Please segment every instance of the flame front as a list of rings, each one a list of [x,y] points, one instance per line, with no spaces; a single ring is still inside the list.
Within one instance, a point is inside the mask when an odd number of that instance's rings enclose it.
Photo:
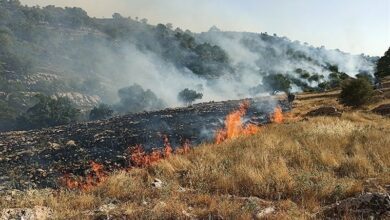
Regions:
[[[103,182],[107,179],[108,175],[104,170],[104,168],[102,164],[97,163],[93,161],[91,161],[90,168],[91,172],[85,177],[75,177],[68,174],[64,175],[61,179],[61,180],[68,189],[80,189],[86,191],[90,190],[94,187]]]
[[[154,149],[148,154],[141,145],[136,145],[133,147],[128,148],[126,154],[128,155],[127,159],[129,162],[129,167],[124,170],[128,170],[134,167],[147,167],[163,159],[168,158],[173,154],[187,154],[190,150],[190,144],[188,140],[183,143],[181,147],[176,148],[174,152],[167,136],[163,136],[163,149]],[[260,131],[260,127],[250,123],[246,125],[243,122],[243,118],[247,112],[250,104],[249,101],[245,101],[240,104],[239,109],[227,115],[224,124],[224,128],[217,131],[215,137],[215,142],[219,144],[228,139],[236,138],[242,136],[252,135]],[[90,190],[94,187],[105,181],[108,177],[108,173],[104,171],[103,165],[92,161],[91,164],[90,173],[85,177],[75,176],[70,174],[66,174],[60,179],[68,189],[80,189],[86,191]],[[283,115],[282,110],[278,105],[274,111],[270,118],[272,123],[283,123]]]
[[[274,110],[274,112],[272,116],[271,117],[271,121],[274,123],[280,124],[283,123],[283,112],[281,107],[279,106],[277,106]]]
[[[249,107],[249,101],[245,101],[240,104],[240,105],[239,109],[227,115],[224,124],[225,125],[223,129],[218,130],[215,136],[215,143],[219,144],[228,139],[231,139],[236,138],[240,136],[251,135],[257,133],[260,129],[261,128],[257,126],[252,124],[249,124],[245,126],[243,122],[243,118],[245,115]]]

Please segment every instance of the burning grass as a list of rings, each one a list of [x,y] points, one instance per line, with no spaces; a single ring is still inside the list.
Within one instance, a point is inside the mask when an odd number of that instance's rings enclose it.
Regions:
[[[301,121],[282,124],[273,124],[262,127],[261,131],[252,136],[240,136],[215,144],[200,146],[183,155],[174,155],[144,168],[135,168],[126,172],[121,171],[107,177],[107,180],[87,191],[75,191],[63,190],[55,192],[44,190],[18,194],[9,199],[1,198],[0,208],[46,206],[53,210],[57,218],[95,218],[99,215],[117,217],[153,219],[182,218],[215,218],[219,217],[249,219],[265,207],[274,206],[277,211],[269,218],[307,218],[325,205],[347,197],[356,195],[364,191],[381,191],[383,186],[390,183],[389,171],[390,167],[390,119],[370,114],[355,112],[344,114],[341,118],[327,117],[319,117]],[[151,185],[154,178],[160,178],[164,184],[160,189]],[[107,209],[108,204],[114,204],[114,208]]]

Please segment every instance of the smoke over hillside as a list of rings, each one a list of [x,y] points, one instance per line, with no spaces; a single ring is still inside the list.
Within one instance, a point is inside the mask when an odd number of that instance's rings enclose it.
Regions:
[[[120,106],[121,112],[135,112],[143,109],[135,110],[124,104],[130,100],[141,102],[150,102],[150,97],[159,103],[146,106],[143,110],[151,110],[163,107],[171,107],[183,105],[178,99],[178,93],[187,88],[204,94],[198,102],[236,99],[261,95],[277,89],[262,79],[276,74],[281,79],[291,81],[288,90],[316,89],[316,86],[326,82],[329,75],[343,76],[347,74],[352,77],[359,73],[372,74],[376,58],[359,55],[352,55],[336,50],[328,50],[323,47],[317,48],[274,35],[249,33],[223,32],[214,27],[210,31],[203,33],[195,33],[178,29],[174,30],[172,25],[149,25],[146,19],[141,20],[122,17],[120,14],[114,14],[112,19],[102,19],[90,18],[84,10],[77,8],[59,8],[52,6],[41,8],[21,6],[17,1],[1,1],[0,40],[2,44],[0,55],[0,76],[3,82],[0,89],[7,107],[25,111],[32,104],[14,105],[21,100],[25,100],[24,94],[43,93],[50,96],[60,94],[72,93],[71,97],[78,96],[80,100],[98,100],[116,107]],[[123,91],[142,91],[137,99],[127,99],[135,94],[124,95]],[[125,89],[135,85],[141,86],[138,90]],[[13,94],[16,98],[11,100],[9,94]],[[85,105],[77,103],[80,107]],[[117,94],[120,89],[122,94]]]

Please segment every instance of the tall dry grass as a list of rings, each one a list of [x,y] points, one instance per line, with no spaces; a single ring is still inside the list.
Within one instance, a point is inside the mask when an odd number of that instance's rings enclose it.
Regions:
[[[25,195],[15,196],[10,200],[0,199],[0,208],[11,207],[32,207],[36,205],[46,206],[53,209],[58,219],[97,217],[91,210],[97,210],[106,204],[115,204],[115,209],[98,212],[101,214],[107,212],[113,216],[124,217],[131,219],[141,218],[146,219],[189,218],[193,216],[200,218],[215,218],[222,217],[234,219],[251,219],[259,209],[272,205],[277,208],[276,214],[270,217],[277,219],[298,218],[306,218],[323,206],[365,191],[380,191],[382,186],[390,183],[390,119],[364,113],[345,113],[341,118],[321,117],[278,125],[269,125],[262,128],[260,133],[254,136],[230,140],[218,145],[205,145],[197,147],[187,155],[177,155],[145,169],[134,169],[128,172],[119,172],[113,175],[103,184],[88,192],[74,192],[65,190],[58,192],[35,191]],[[165,183],[161,190],[150,186],[154,178],[159,178]]]

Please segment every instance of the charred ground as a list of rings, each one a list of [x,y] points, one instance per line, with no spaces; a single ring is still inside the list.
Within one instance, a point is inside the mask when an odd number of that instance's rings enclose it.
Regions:
[[[24,189],[29,188],[58,187],[58,179],[63,175],[69,173],[83,176],[91,160],[103,164],[106,168],[111,170],[126,166],[126,157],[125,152],[127,148],[139,144],[147,150],[163,147],[163,136],[167,136],[173,147],[180,147],[186,140],[193,146],[213,139],[215,131],[223,126],[224,117],[239,106],[240,100],[234,101],[214,102],[199,104],[184,108],[167,109],[159,111],[134,114],[114,118],[107,120],[89,122],[38,130],[0,133],[0,147],[1,151],[0,164],[0,188],[15,188]],[[262,124],[269,122],[269,116],[276,104],[280,105],[284,111],[288,111],[290,107],[287,101],[279,101],[272,98],[250,99],[250,106],[246,115],[247,123]]]

